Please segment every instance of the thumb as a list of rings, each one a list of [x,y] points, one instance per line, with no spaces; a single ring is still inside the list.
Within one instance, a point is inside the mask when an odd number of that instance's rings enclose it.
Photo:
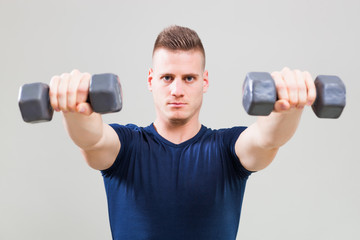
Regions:
[[[77,112],[83,114],[87,116],[91,115],[93,113],[93,109],[92,109],[90,104],[85,102],[86,103],[79,103],[77,106]]]
[[[291,108],[290,104],[287,100],[281,99],[283,100],[279,100],[275,102],[274,109],[275,112],[281,112],[289,110]]]

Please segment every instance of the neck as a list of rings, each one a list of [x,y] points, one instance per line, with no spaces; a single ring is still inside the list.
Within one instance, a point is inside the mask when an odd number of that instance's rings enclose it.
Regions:
[[[167,122],[161,121],[158,117],[154,122],[154,126],[156,130],[162,137],[171,142],[175,144],[179,144],[188,140],[195,136],[199,131],[201,128],[201,124],[198,119],[195,121],[190,121],[185,123],[175,122]]]

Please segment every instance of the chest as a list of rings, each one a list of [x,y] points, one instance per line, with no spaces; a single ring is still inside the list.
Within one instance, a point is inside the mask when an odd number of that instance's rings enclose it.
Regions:
[[[210,202],[223,198],[226,193],[232,188],[238,188],[238,181],[232,172],[231,161],[225,152],[221,151],[220,146],[213,144],[197,145],[181,148],[170,148],[166,146],[152,144],[151,146],[145,145],[140,147],[141,151],[137,150],[129,154],[121,178],[121,185],[137,199],[153,199],[161,202],[169,200],[176,201],[179,199],[203,202],[205,198]]]

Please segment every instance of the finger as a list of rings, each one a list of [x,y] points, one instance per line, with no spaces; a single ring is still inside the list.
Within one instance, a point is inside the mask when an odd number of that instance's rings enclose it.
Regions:
[[[305,71],[304,73],[306,88],[307,86],[307,105],[311,106],[314,102],[316,98],[316,89],[313,78],[309,72]]]
[[[89,88],[90,84],[91,76],[89,73],[83,73],[80,78],[79,84],[77,90],[77,95],[76,104],[82,103],[87,101],[89,92]]]
[[[53,109],[58,112],[59,111],[60,111],[58,104],[58,96],[57,98],[58,86],[60,81],[60,77],[58,76],[53,76],[50,81],[49,87],[50,87],[49,93],[50,103]]]
[[[285,83],[280,72],[276,71],[272,73],[271,74],[272,78],[273,77],[276,87],[277,92],[277,96],[279,100],[283,99],[285,100],[289,100],[288,94]]]
[[[77,69],[73,69],[70,73],[71,77],[72,76],[80,75],[82,73]]]
[[[93,111],[90,104],[85,102],[78,104],[77,107],[77,112],[88,116],[93,113]]]
[[[277,96],[278,99],[275,104],[274,109],[277,112],[285,110],[288,110],[290,107],[289,103],[289,98],[285,82],[284,81],[280,72],[276,71],[271,74],[274,80],[276,86]]]
[[[306,105],[307,101],[307,89],[306,87],[304,74],[299,70],[294,70],[296,82],[297,83],[298,95],[298,102],[296,105],[297,108],[302,109]]]
[[[279,100],[275,102],[274,109],[275,112],[280,112],[290,110],[291,107],[289,102],[286,100]]]
[[[67,73],[65,73],[60,76],[60,80],[58,88],[58,101],[59,107],[61,111],[66,112],[68,111],[67,104],[67,94],[68,84],[70,79],[70,75]]]
[[[75,112],[76,110],[77,93],[77,89],[81,78],[81,73],[77,70],[73,70],[70,74],[70,79],[68,84],[67,95],[67,107],[71,112]]]
[[[286,85],[287,91],[288,91],[289,101],[291,107],[295,107],[298,101],[298,94],[297,85],[294,72],[289,69],[290,68],[284,68],[281,72],[283,78]]]
[[[290,71],[292,70],[288,67],[284,67],[281,71],[281,72]]]

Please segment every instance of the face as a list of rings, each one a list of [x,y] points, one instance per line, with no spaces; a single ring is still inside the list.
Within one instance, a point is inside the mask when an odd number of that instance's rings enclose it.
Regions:
[[[148,77],[148,85],[149,89],[153,94],[154,102],[158,120],[164,121],[177,124],[184,124],[190,121],[198,121],[199,114],[202,103],[203,95],[207,90],[208,86],[208,72],[204,70],[204,58],[201,52],[197,50],[185,51],[172,51],[161,48],[156,50],[153,56],[153,69],[150,69]]]

